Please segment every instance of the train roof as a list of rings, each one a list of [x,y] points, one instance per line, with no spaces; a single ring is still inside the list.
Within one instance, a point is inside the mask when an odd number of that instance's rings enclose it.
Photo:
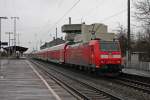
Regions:
[[[47,51],[56,50],[63,49],[65,47],[66,43],[61,44],[57,45],[51,47],[40,50],[35,52],[35,53],[39,53]]]
[[[66,45],[66,43],[62,43],[64,44],[60,44],[46,49],[49,51],[54,50],[64,49],[64,48]]]

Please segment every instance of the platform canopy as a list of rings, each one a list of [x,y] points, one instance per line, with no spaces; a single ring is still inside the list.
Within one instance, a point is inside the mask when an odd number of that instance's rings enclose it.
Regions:
[[[5,47],[4,50],[6,50],[8,53],[9,49],[12,53],[14,50],[21,52],[22,53],[28,50],[28,48],[19,46],[11,46],[9,47]]]

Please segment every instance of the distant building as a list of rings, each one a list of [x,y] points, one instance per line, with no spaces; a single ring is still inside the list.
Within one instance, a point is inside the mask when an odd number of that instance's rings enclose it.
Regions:
[[[109,34],[107,25],[100,23],[95,23],[90,25],[82,24],[67,24],[62,26],[62,32],[66,33],[65,41],[66,39],[66,41],[70,41],[70,40],[75,42],[79,42],[81,41],[83,42],[87,42],[91,40],[91,39],[100,38],[98,39],[109,41],[114,39],[115,38],[115,34],[114,33],[110,33]]]
[[[63,38],[59,38],[55,39],[55,37],[52,41],[48,42],[45,43],[45,44],[40,47],[40,49],[44,49],[50,47],[64,43],[65,43],[65,39],[64,41]]]

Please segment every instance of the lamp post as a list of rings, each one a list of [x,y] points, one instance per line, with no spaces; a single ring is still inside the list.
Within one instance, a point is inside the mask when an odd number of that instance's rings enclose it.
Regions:
[[[127,54],[128,62],[128,67],[130,65],[131,61],[131,44],[130,40],[131,42],[130,35],[130,0],[127,1],[128,11],[128,15],[127,13],[128,19],[128,35],[127,33],[128,40],[127,45],[128,43],[128,50]]]
[[[0,57],[1,55],[1,45],[2,41],[1,40],[1,20],[4,19],[9,19],[6,17],[0,17]]]
[[[6,32],[4,33],[9,35],[9,49],[8,54],[10,57],[10,35],[14,33],[12,32]]]
[[[12,47],[14,44],[14,39],[10,39]]]
[[[20,18],[18,17],[11,17],[11,19],[14,19],[14,54],[16,57],[16,20]]]
[[[20,33],[18,33],[18,47],[20,44]]]
[[[1,37],[1,20],[4,19],[9,19],[6,17],[0,17],[0,59],[1,57],[1,42],[2,44]],[[1,65],[1,59],[0,61],[0,78],[3,78],[2,74]]]

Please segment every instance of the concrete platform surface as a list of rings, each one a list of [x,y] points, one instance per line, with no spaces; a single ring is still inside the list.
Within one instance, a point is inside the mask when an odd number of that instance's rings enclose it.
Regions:
[[[49,80],[48,84],[47,82],[37,71],[32,65],[30,62],[24,59],[25,60],[14,60],[16,59],[10,60],[6,60],[6,59],[0,61],[1,65],[0,78],[0,100],[77,100],[52,80]]]
[[[125,68],[122,70],[124,74],[125,73],[141,76],[146,77],[150,77],[150,72],[148,71],[139,70],[131,68]]]

